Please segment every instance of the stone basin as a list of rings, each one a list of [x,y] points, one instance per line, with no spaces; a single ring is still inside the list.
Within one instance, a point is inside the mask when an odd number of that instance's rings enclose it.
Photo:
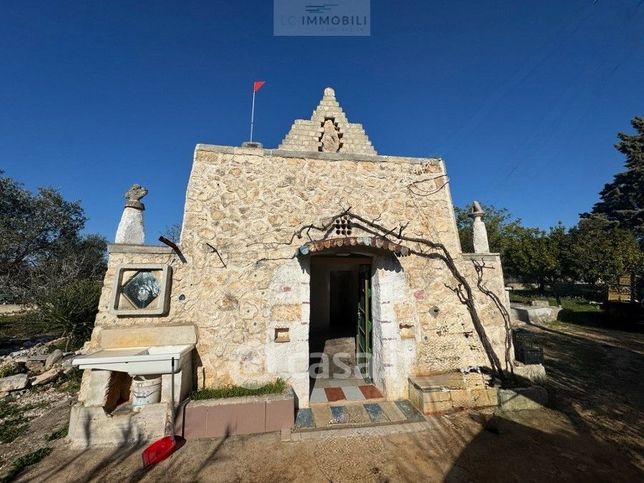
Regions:
[[[177,373],[181,368],[184,361],[194,348],[194,344],[186,345],[173,345],[100,350],[91,354],[80,356],[73,359],[72,364],[82,370],[87,369],[97,369],[128,373],[132,376]]]

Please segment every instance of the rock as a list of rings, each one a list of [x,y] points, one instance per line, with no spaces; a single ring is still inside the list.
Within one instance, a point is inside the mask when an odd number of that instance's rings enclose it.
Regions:
[[[45,371],[45,365],[43,361],[35,360],[28,360],[25,362],[25,366],[29,372],[36,374],[39,374]]]
[[[47,370],[52,369],[53,365],[60,361],[63,357],[63,352],[59,349],[55,349],[54,351],[50,353],[46,360],[44,368]]]
[[[515,362],[514,371],[515,375],[525,378],[532,382],[538,383],[547,381],[547,377],[545,369],[542,364],[533,364],[525,365],[517,361]]]
[[[548,395],[546,389],[540,386],[535,386],[530,387],[509,389],[501,389],[498,391],[499,403],[500,408],[507,411],[516,411],[534,409],[542,409],[546,404],[548,400]]]
[[[72,366],[72,362],[75,356],[73,353],[69,355],[65,355],[61,362],[61,366],[64,368],[71,368]]]
[[[12,391],[21,390],[27,386],[28,382],[28,378],[27,374],[18,374],[16,375],[10,376],[0,379],[0,392],[8,392]]]
[[[53,368],[36,377],[32,381],[32,386],[36,386],[46,384],[54,381],[63,371],[59,368]]]

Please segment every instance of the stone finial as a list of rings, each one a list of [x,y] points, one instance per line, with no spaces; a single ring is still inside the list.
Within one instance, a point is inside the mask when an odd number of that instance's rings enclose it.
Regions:
[[[140,245],[144,244],[144,226],[143,217],[144,205],[140,200],[148,193],[147,189],[138,184],[133,184],[124,196],[126,201],[121,219],[116,232],[115,243],[120,244],[133,244]]]
[[[469,216],[473,218],[477,217],[482,217],[485,213],[482,208],[479,202],[475,200],[473,202]]]
[[[124,195],[126,201],[124,206],[142,210],[146,209],[144,205],[140,200],[147,195],[148,191],[146,188],[138,184],[133,184],[129,189]]]
[[[335,98],[335,93],[334,89],[330,87],[326,87],[324,90],[324,97],[330,97]]]
[[[490,253],[486,226],[482,219],[485,213],[478,201],[474,201],[468,216],[473,218],[473,237],[474,253]]]

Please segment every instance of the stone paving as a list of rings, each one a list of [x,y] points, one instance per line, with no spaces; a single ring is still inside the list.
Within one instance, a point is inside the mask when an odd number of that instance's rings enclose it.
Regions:
[[[426,421],[423,415],[415,409],[408,400],[397,400],[395,401],[361,402],[351,402],[347,401],[343,404],[312,404],[310,408],[303,408],[298,411],[294,432],[303,432],[351,427],[365,427],[381,425],[398,424]]]
[[[355,402],[359,401],[383,399],[382,393],[372,384],[362,384],[360,385],[355,385],[339,387],[315,387],[312,392],[310,398],[310,404],[342,401]]]

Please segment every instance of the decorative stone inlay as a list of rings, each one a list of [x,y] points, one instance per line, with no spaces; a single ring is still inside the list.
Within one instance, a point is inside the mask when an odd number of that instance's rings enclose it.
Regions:
[[[110,301],[110,312],[118,316],[158,316],[166,314],[168,310],[171,267],[165,264],[134,264],[118,266]]]
[[[334,123],[333,119],[326,119],[323,124],[323,133],[321,137],[321,142],[320,151],[325,152],[332,152],[334,153],[340,150],[341,145],[338,130]]]
[[[339,235],[350,236],[352,233],[352,226],[350,218],[347,216],[338,219],[334,222],[334,226],[336,234]]]
[[[381,237],[347,237],[343,238],[334,238],[309,242],[303,245],[299,248],[299,252],[303,255],[307,255],[311,253],[319,252],[334,248],[362,246],[370,247],[380,249],[391,252],[399,256],[407,256],[410,252],[409,248],[402,245],[391,242]]]
[[[143,271],[139,272],[123,286],[123,293],[131,303],[140,309],[147,307],[160,293],[160,284],[158,279],[149,271]]]

